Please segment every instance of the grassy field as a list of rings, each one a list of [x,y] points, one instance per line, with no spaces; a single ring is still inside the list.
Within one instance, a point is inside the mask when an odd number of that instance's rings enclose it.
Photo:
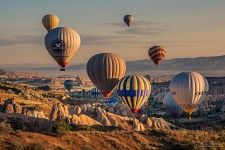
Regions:
[[[150,149],[189,149],[189,150],[196,149],[225,149],[225,131],[218,132],[212,131],[193,131],[185,130],[163,131],[157,131],[153,130],[151,131],[139,132],[117,131],[104,132],[98,131],[82,131],[70,132],[62,137],[58,137],[54,135],[26,132],[18,132],[12,131],[10,132],[0,133],[0,149],[15,149],[19,150],[31,148],[32,149],[38,148],[39,149],[47,149],[68,150],[72,149],[76,150],[81,149],[89,150],[96,149]]]

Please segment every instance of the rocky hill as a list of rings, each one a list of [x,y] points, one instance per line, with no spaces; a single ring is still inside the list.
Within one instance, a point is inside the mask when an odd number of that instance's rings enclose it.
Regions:
[[[129,149],[133,150],[140,149],[198,149],[202,147],[215,147],[222,150],[225,146],[225,131],[223,130],[216,131],[212,130],[208,131],[198,130],[175,129],[171,130],[172,125],[160,118],[149,117],[142,115],[136,119],[134,119],[128,109],[121,105],[114,108],[109,107],[104,109],[98,106],[90,105],[72,106],[56,103],[53,107],[51,112],[50,119],[43,116],[34,115],[35,111],[30,111],[30,115],[22,113],[24,109],[12,100],[7,100],[1,106],[1,110],[6,113],[0,113],[0,149],[16,149],[21,150],[34,149],[43,150],[47,149],[60,150],[77,150],[112,149]],[[57,120],[64,120],[74,126],[73,130],[59,136],[58,134],[52,133],[51,127],[52,128]],[[66,127],[60,126],[60,131]],[[129,117],[120,116],[122,115],[127,116]]]
[[[98,126],[106,126],[117,127],[124,130],[131,131],[142,131],[152,129],[169,130],[173,125],[167,122],[161,118],[148,117],[145,115],[134,116],[130,110],[127,106],[123,104],[119,104],[114,107],[112,105],[111,107],[103,106],[97,103],[93,104],[85,104],[78,106],[65,105],[60,102],[55,103],[52,108],[50,115],[50,118],[46,117],[44,113],[33,108],[33,109],[22,106],[16,103],[14,99],[9,99],[4,101],[4,102],[0,107],[0,113],[1,111],[0,119],[9,122],[13,122],[16,120],[20,120],[20,125],[24,128],[32,128],[36,131],[40,128],[48,128],[50,123],[53,123],[57,121],[64,121],[71,125]],[[47,122],[45,127],[42,123],[43,119]],[[39,124],[38,119],[41,119]],[[33,122],[32,120],[37,120]],[[34,119],[27,119],[32,118]],[[29,124],[29,126],[26,125]]]

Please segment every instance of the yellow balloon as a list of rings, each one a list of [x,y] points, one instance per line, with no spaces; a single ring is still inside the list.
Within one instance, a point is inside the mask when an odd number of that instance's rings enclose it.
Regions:
[[[46,29],[48,31],[57,27],[58,27],[59,23],[59,17],[55,15],[51,14],[47,14],[49,15],[45,15],[42,19],[42,23],[43,25]]]
[[[142,106],[147,102],[151,92],[151,84],[148,79],[144,78],[146,77],[135,75],[131,75],[133,76],[127,76],[120,80],[117,86],[117,93],[123,102],[124,103],[128,105],[133,113],[137,113]]]

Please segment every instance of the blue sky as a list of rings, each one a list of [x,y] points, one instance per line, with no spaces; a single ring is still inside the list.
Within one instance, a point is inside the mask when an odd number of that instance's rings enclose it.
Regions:
[[[150,46],[159,45],[166,47],[167,51],[167,59],[179,57],[212,56],[225,54],[225,1],[223,0],[130,0],[40,0],[3,0],[0,6],[0,49],[1,55],[0,64],[23,64],[27,63],[56,64],[50,56],[45,48],[43,41],[46,32],[41,23],[41,19],[45,14],[52,13],[58,15],[61,21],[60,26],[64,26],[71,27],[77,30],[81,36],[82,44],[80,49],[72,61],[71,64],[86,63],[89,57],[97,53],[104,52],[111,52],[119,54],[126,60],[148,59],[147,51]],[[125,14],[132,14],[135,19],[133,26],[129,29],[123,24],[122,19]]]

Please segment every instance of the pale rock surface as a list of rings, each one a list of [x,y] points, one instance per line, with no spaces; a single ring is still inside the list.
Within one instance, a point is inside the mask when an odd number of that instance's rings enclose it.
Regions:
[[[95,110],[96,114],[97,112],[97,116],[96,120],[102,124],[102,125],[107,126],[112,126],[112,125],[108,119],[106,115],[106,111],[103,109],[99,107],[98,106]]]
[[[133,121],[133,125],[132,129],[135,131],[142,131],[146,130],[145,127],[139,120],[135,119]]]
[[[97,125],[101,125],[101,123],[100,123],[86,115],[82,114],[78,116],[77,115],[73,115],[71,119],[70,117],[70,122],[71,124],[80,125],[85,125],[90,126]]]
[[[51,121],[64,119],[69,117],[70,115],[69,116],[68,106],[64,105],[61,103],[56,103],[55,105],[54,103],[52,110],[51,109],[50,119]]]

